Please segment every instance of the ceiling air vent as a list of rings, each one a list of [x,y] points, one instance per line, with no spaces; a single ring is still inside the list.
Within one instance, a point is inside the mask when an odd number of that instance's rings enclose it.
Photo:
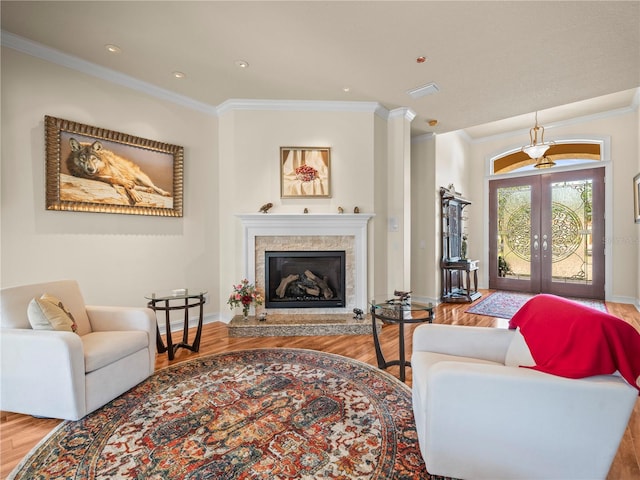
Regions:
[[[439,90],[438,86],[433,82],[407,91],[408,95],[415,99],[428,95],[433,94],[438,92]]]

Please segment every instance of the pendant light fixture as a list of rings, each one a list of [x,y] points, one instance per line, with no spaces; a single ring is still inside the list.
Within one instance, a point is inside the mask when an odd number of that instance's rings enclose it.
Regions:
[[[548,157],[544,156],[539,158],[538,158],[534,167],[539,169],[552,167],[556,164]]]
[[[553,142],[544,142],[544,127],[538,125],[537,111],[535,114],[535,126],[530,129],[530,144],[522,147],[522,152],[526,153],[528,156],[536,161],[535,168],[548,168],[554,166],[556,163],[544,155],[553,143]]]

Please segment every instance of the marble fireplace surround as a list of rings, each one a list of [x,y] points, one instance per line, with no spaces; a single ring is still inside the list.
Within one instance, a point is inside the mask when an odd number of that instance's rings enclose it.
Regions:
[[[306,308],[268,309],[269,313],[303,314],[316,313],[349,313],[356,307],[365,309],[367,304],[368,223],[374,214],[288,214],[256,213],[254,214],[236,214],[242,224],[244,263],[244,276],[264,290],[265,275],[264,270],[264,254],[265,250],[284,251],[304,251],[345,250],[346,286],[346,308]]]

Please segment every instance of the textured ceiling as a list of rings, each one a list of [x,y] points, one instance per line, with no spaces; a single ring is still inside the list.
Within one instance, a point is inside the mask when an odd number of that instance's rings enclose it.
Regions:
[[[229,99],[375,101],[390,109],[407,106],[417,114],[412,124],[414,134],[465,129],[472,136],[497,133],[486,124],[500,125],[513,117],[522,119],[517,128],[532,126],[532,112],[573,104],[568,113],[573,117],[592,110],[617,108],[633,94],[611,95],[594,103],[582,101],[640,87],[640,1],[574,1],[570,2],[486,1],[400,1],[224,2],[220,1],[34,2],[1,1],[1,29],[214,107]],[[440,89],[436,94],[413,100],[406,91],[434,81]],[[109,55],[103,45],[116,43],[123,51],[118,55]],[[249,62],[249,68],[241,69],[234,64],[237,59]],[[179,69],[187,76],[176,80],[171,73]],[[435,128],[426,124],[431,118],[440,121]],[[417,64],[416,57],[425,55],[428,61]]]

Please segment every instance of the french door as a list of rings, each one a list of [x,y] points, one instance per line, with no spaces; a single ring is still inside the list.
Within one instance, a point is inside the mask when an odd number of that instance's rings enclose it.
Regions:
[[[604,168],[589,169],[489,181],[490,222],[489,269],[489,287],[493,289],[538,293],[549,293],[565,296],[604,299],[604,232]]]

